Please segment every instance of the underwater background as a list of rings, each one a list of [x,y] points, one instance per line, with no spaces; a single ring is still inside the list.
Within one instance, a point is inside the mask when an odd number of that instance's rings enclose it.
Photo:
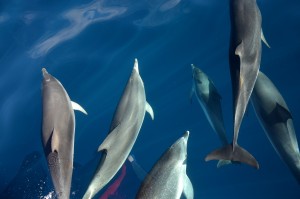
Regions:
[[[300,187],[288,168],[276,153],[260,125],[250,103],[240,129],[239,143],[255,157],[260,165],[259,171],[245,164],[237,164],[216,168],[217,161],[204,162],[204,158],[211,151],[221,146],[219,139],[211,127],[195,97],[191,101],[189,97],[192,86],[192,76],[191,63],[201,68],[213,81],[222,97],[223,113],[228,140],[232,140],[233,129],[232,97],[228,58],[230,26],[229,15],[229,1],[221,0],[142,0],[138,1],[122,0],[78,0],[72,1],[50,0],[0,0],[0,198],[52,198],[54,190],[44,155],[41,140],[42,104],[41,83],[43,66],[63,84],[71,99],[81,105],[88,112],[88,116],[75,112],[76,124],[73,181],[71,189],[71,198],[81,198],[84,193],[99,159],[98,147],[107,135],[112,117],[127,81],[131,73],[135,57],[139,62],[139,71],[144,82],[147,100],[154,110],[155,118],[153,122],[147,113],[139,135],[132,151],[136,161],[134,165],[127,161],[117,175],[95,198],[134,198],[145,172],[149,171],[165,150],[181,136],[186,130],[190,131],[188,146],[187,173],[193,184],[196,199],[248,199],[258,198],[283,199],[300,199]],[[272,80],[283,96],[292,114],[296,133],[299,141],[300,121],[300,80],[299,76],[300,50],[300,0],[257,0],[262,16],[262,26],[265,37],[272,48],[267,48],[263,43],[261,69]]]

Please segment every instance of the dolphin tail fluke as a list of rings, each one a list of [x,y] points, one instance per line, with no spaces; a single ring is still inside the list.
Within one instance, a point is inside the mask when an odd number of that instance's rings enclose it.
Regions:
[[[257,169],[259,169],[259,165],[255,158],[247,151],[241,147],[236,144],[233,150],[233,144],[231,144],[216,150],[212,152],[205,157],[205,161],[216,160],[228,160],[236,162],[242,162],[254,167]]]
[[[219,168],[229,164],[232,164],[231,160],[225,160],[221,159],[223,160],[219,160],[217,164],[217,168]]]

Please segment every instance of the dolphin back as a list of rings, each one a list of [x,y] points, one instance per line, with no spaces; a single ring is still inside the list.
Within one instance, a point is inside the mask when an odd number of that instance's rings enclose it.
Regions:
[[[289,168],[292,173],[300,184],[300,159],[299,148],[296,135],[294,128],[292,116],[286,103],[279,91],[270,79],[264,74],[260,72],[257,79],[251,99],[254,110],[259,121],[273,147],[282,160]]]
[[[192,184],[186,174],[186,158],[187,154],[186,149],[189,132],[186,132],[184,136],[179,139],[170,147],[169,147],[161,157],[155,164],[143,182],[137,194],[136,199],[145,199],[164,198],[168,198],[179,199],[183,193],[188,199],[192,199],[194,195],[193,190]]]
[[[111,124],[110,131],[105,139],[98,148],[98,151],[104,154],[99,164],[83,198],[85,199],[89,199],[93,197],[105,186],[109,183],[123,165],[129,155],[134,144],[137,138],[143,122],[146,110],[147,111],[151,112],[151,116],[154,117],[153,111],[150,105],[146,101],[146,96],[143,82],[139,74],[138,63],[136,59],[134,65],[132,72],[117,106]]]

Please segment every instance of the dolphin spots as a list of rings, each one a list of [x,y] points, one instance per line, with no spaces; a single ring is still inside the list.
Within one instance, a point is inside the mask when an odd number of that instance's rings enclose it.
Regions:
[[[59,164],[59,160],[57,151],[55,151],[51,153],[47,156],[48,166],[51,167],[57,166]]]

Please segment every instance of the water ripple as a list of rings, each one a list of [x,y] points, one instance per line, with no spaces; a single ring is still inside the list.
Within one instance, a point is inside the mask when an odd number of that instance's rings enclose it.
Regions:
[[[63,13],[62,17],[70,22],[69,26],[60,30],[54,35],[43,40],[37,43],[29,52],[30,56],[33,58],[38,58],[48,53],[52,49],[61,43],[70,39],[71,39],[77,35],[90,25],[95,23],[110,20],[125,13],[127,9],[124,7],[103,7],[103,1],[95,1],[87,5],[76,8],[71,9]]]

